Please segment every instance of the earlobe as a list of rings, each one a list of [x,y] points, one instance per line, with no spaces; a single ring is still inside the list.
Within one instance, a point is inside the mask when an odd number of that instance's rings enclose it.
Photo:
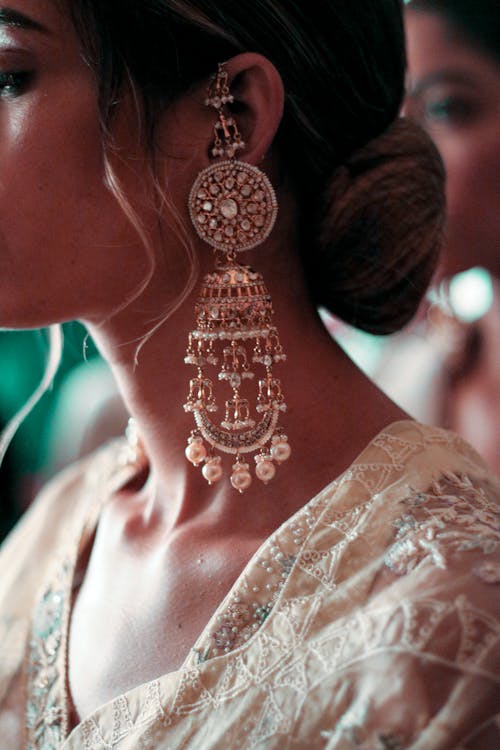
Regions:
[[[239,157],[249,163],[258,164],[271,146],[282,119],[284,104],[284,86],[278,70],[266,57],[256,53],[243,53],[230,59],[224,66],[228,74],[231,92],[235,100],[232,106],[241,133],[246,146]]]

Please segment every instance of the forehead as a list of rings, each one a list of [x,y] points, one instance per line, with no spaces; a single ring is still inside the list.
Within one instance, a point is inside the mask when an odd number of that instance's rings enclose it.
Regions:
[[[0,30],[17,32],[28,31],[56,35],[63,35],[71,30],[69,18],[66,12],[67,7],[65,0],[0,0]]]
[[[472,74],[493,76],[498,75],[500,80],[500,64],[488,55],[477,48],[474,44],[448,24],[444,18],[437,13],[406,10],[405,22],[407,41],[408,67],[411,78],[425,76],[437,70],[458,68],[468,71]]]

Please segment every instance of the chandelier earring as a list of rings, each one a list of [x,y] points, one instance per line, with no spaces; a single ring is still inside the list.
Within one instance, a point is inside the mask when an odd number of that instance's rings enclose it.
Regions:
[[[289,458],[291,449],[286,436],[278,424],[286,406],[279,380],[272,369],[286,360],[273,319],[272,301],[261,274],[236,260],[240,253],[262,244],[269,236],[275,223],[278,209],[275,192],[266,175],[255,166],[236,159],[236,154],[246,146],[228,106],[234,102],[224,64],[220,64],[216,75],[210,85],[205,104],[217,112],[211,154],[215,162],[198,174],[189,196],[189,211],[196,233],[215,250],[215,270],[204,277],[195,308],[196,325],[189,335],[185,363],[196,368],[196,374],[190,381],[188,399],[183,409],[193,414],[195,425],[188,440],[185,457],[196,466],[202,466],[203,475],[210,485],[223,477],[222,453],[232,456],[231,485],[242,493],[253,482],[248,457],[253,454],[256,476],[266,484],[275,476],[276,466]],[[226,390],[223,409],[219,410],[216,392]]]

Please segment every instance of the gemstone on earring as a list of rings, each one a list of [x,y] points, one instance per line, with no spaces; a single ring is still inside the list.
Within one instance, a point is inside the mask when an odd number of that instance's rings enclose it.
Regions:
[[[239,388],[241,384],[241,376],[236,372],[234,372],[230,374],[229,382],[232,388]]]
[[[228,219],[232,219],[236,217],[238,213],[238,206],[234,199],[229,198],[223,201],[220,205],[220,211],[224,218]]]

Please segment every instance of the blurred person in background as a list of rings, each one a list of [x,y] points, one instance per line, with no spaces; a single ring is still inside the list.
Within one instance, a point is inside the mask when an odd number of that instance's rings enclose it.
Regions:
[[[444,248],[435,284],[435,290],[422,309],[419,320],[402,335],[398,335],[383,351],[382,363],[372,371],[378,384],[413,415],[425,421],[454,429],[468,439],[485,457],[496,472],[500,473],[500,64],[500,3],[496,0],[409,0],[405,10],[408,62],[407,94],[403,113],[421,124],[433,138],[444,161],[446,172],[447,217]]]

